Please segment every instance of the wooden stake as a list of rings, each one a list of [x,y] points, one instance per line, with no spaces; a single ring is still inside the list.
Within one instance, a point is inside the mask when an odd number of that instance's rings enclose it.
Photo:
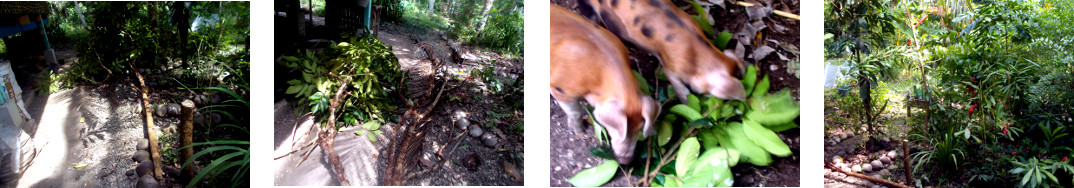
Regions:
[[[181,160],[193,160],[192,157],[194,153],[192,147],[187,147],[192,144],[193,124],[193,116],[195,108],[195,104],[191,100],[187,99],[181,103],[182,108],[181,111],[181,121],[180,148],[185,147],[181,152]],[[191,166],[187,166],[183,168],[182,167],[181,176],[182,181],[186,182],[190,180],[194,177],[194,168]]]
[[[143,103],[143,109],[145,117],[145,128],[149,143],[150,154],[154,165],[154,178],[158,180],[162,180],[163,172],[161,168],[162,164],[159,152],[159,145],[154,131],[155,127],[153,120],[152,107],[149,102],[147,94],[148,90],[145,84],[144,79],[132,63],[131,68],[135,74],[140,84],[141,88],[139,92],[141,94]]]
[[[800,16],[795,14],[779,10],[774,10],[774,14],[788,18],[794,19],[795,20],[799,20],[801,19]],[[743,1],[736,1],[735,4],[746,7],[754,6],[754,4],[745,2]]]
[[[908,140],[904,139],[905,140],[902,140],[903,144],[904,154],[903,156],[904,160],[905,176],[906,180],[905,180],[908,185],[912,184],[912,169],[910,165],[909,154]]]

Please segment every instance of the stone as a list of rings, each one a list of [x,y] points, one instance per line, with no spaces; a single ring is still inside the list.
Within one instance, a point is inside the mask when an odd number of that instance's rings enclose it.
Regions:
[[[153,163],[148,160],[144,160],[139,162],[138,166],[135,168],[136,170],[137,175],[141,176],[146,175],[152,175],[153,167]]]
[[[459,129],[464,129],[470,125],[470,124],[469,120],[465,119],[457,119],[455,122],[456,127]]]
[[[751,176],[747,176],[738,181],[741,181],[742,184],[747,185],[752,185],[754,182],[755,181],[753,177]]]
[[[438,159],[430,153],[426,153],[426,154],[422,156],[419,160],[419,161],[422,165],[426,167],[430,167],[434,165]]]
[[[873,160],[871,163],[871,165],[879,169],[880,168],[884,168],[883,163],[880,162],[882,161],[877,160]]]
[[[138,181],[136,187],[139,188],[155,188],[160,187],[160,186],[157,180],[151,175],[143,175]]]
[[[221,124],[221,123],[223,120],[221,115],[217,113],[213,113],[209,115],[209,116],[211,120],[212,124]]]
[[[881,176],[890,176],[891,174],[890,170],[886,169],[881,169],[883,170],[880,170],[878,174]]]
[[[852,171],[853,172],[854,172],[858,173],[862,171],[862,166],[856,164],[851,167]]]
[[[166,175],[166,177],[179,177],[180,175],[180,169],[174,166],[169,165],[165,165],[162,170]]]
[[[561,166],[557,166],[557,168],[556,166],[554,170],[557,171],[559,171],[563,168]]]
[[[141,139],[143,140],[139,140],[136,146],[136,149],[139,150],[148,150],[148,141],[145,139]]]
[[[832,158],[832,162],[838,164],[843,162],[843,158],[840,156],[835,156],[833,157]]]
[[[159,117],[164,117],[167,113],[168,112],[167,105],[158,105],[156,109],[155,110],[155,114]]]
[[[452,116],[456,119],[466,119],[467,117],[467,113],[463,111],[459,110],[454,112],[454,116]]]
[[[470,136],[475,137],[477,137],[481,136],[484,132],[479,126],[471,124],[469,127],[470,135]]]
[[[882,162],[886,164],[890,164],[891,163],[891,159],[888,156],[884,155],[886,156],[882,156],[878,159]]]
[[[889,151],[888,153],[888,157],[893,159],[897,158],[897,152],[893,150],[894,151]]]
[[[862,164],[861,166],[861,170],[865,172],[871,172],[873,170],[873,166],[870,164]]]
[[[219,94],[217,95],[213,95],[210,99],[210,104],[219,104],[222,100],[221,96]]]
[[[496,147],[499,142],[498,138],[494,135],[488,132],[486,132],[482,137],[483,143],[487,146],[492,147]]]
[[[523,178],[517,167],[512,163],[505,161],[503,161],[503,165],[505,173],[514,181],[517,182],[522,182]]]
[[[167,111],[168,115],[175,116],[179,116],[181,112],[181,107],[179,104],[175,103],[168,103],[167,106]]]
[[[132,157],[132,160],[137,162],[138,161],[144,161],[149,159],[149,154],[147,151],[143,150],[139,150],[135,152]]]

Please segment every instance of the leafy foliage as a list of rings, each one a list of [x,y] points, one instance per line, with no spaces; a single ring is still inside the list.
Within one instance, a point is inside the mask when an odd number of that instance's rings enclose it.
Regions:
[[[741,161],[764,167],[773,161],[771,155],[785,157],[793,154],[789,147],[774,133],[798,127],[794,120],[799,117],[799,104],[792,99],[789,91],[784,90],[773,93],[768,93],[770,83],[767,75],[758,81],[756,67],[750,65],[742,82],[751,97],[748,101],[727,101],[714,97],[700,97],[690,94],[685,104],[668,105],[661,111],[669,112],[656,122],[657,134],[653,138],[656,142],[640,142],[636,150],[641,153],[634,161],[644,161],[645,156],[655,158],[649,166],[655,167],[660,164],[660,157],[670,152],[675,152],[676,159],[673,165],[663,166],[651,185],[672,187],[681,186],[730,186],[733,181],[730,169]],[[674,99],[674,90],[666,86],[662,88],[644,83],[644,79],[639,79],[639,84],[654,92],[659,100],[667,102]],[[634,165],[634,172],[650,171],[655,169],[643,169],[645,165]],[[682,140],[681,144],[676,151],[670,151],[673,142]],[[595,121],[591,121],[597,129],[597,138],[602,138],[600,126]]]
[[[328,50],[318,53],[307,50],[298,57],[290,56],[285,57],[280,63],[288,67],[296,69],[302,78],[288,81],[289,86],[285,93],[293,94],[300,99],[299,103],[308,106],[308,110],[316,116],[322,124],[327,120],[331,103],[337,92],[342,87],[344,95],[339,100],[341,105],[337,120],[337,128],[344,126],[357,125],[361,122],[385,122],[387,111],[396,109],[394,105],[397,98],[390,95],[405,91],[404,85],[399,83],[405,83],[406,74],[399,69],[398,59],[391,52],[391,46],[386,45],[374,37],[354,38],[349,42],[335,44]],[[380,126],[368,126],[367,129]]]

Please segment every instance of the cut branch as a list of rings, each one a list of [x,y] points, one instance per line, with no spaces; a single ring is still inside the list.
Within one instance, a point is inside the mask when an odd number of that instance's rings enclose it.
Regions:
[[[155,132],[155,127],[153,119],[152,110],[147,94],[148,89],[145,85],[144,79],[135,66],[131,63],[129,63],[139,82],[141,87],[139,92],[141,95],[143,103],[143,109],[145,117],[145,126],[144,126],[149,143],[150,153],[154,166],[153,170],[155,179],[162,180],[163,176],[161,157],[159,151],[159,146]]]

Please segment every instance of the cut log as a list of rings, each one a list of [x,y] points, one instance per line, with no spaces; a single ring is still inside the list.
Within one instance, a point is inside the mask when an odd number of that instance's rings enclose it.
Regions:
[[[185,147],[181,152],[181,160],[193,160],[192,157],[194,153],[192,147],[187,147],[192,144],[193,124],[193,116],[195,108],[194,102],[188,99],[182,102],[181,117],[181,121],[180,148]],[[187,166],[181,169],[181,178],[183,182],[187,182],[194,177],[194,170],[193,166]]]
[[[154,166],[153,170],[155,179],[160,180],[162,179],[163,172],[161,168],[162,164],[157,137],[154,131],[155,127],[153,119],[152,109],[147,94],[148,90],[145,84],[143,76],[138,72],[136,67],[131,64],[132,73],[134,72],[139,82],[140,86],[139,92],[141,95],[143,103],[143,109],[145,117],[145,128],[147,138],[148,136],[150,153]]]

